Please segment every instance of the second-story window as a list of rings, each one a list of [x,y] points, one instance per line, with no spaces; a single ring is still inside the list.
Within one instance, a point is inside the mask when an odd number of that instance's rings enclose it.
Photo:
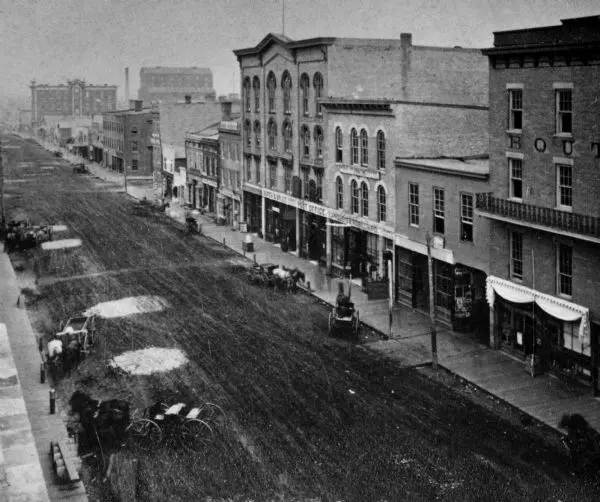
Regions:
[[[260,81],[258,76],[255,76],[253,79],[254,102],[254,106],[255,112],[259,112],[260,108]]]
[[[283,127],[283,131],[284,147],[285,152],[291,152],[292,150],[292,129],[291,124],[287,119],[284,123]]]
[[[316,158],[321,159],[323,156],[323,132],[321,128],[321,127],[316,126],[314,131],[315,141]]]
[[[310,80],[308,74],[304,73],[301,78],[300,85],[301,90],[302,106],[302,113],[305,117],[309,115],[309,100]]]
[[[335,159],[336,163],[342,163],[343,161],[343,136],[342,131],[340,127],[337,127],[335,131],[336,154],[336,155]]]
[[[358,164],[359,158],[358,135],[357,130],[353,128],[350,133],[351,159],[351,164]]]
[[[292,83],[291,78],[288,72],[286,71],[282,78],[283,103],[284,113],[291,113],[291,91]]]
[[[359,194],[358,183],[354,180],[352,180],[351,185],[351,212],[354,214],[359,214]]]
[[[250,148],[252,143],[251,130],[251,124],[249,120],[246,120],[244,124],[244,130],[245,142],[246,146]]]
[[[254,128],[255,145],[257,149],[260,149],[261,139],[261,126],[259,121],[255,121]]]
[[[132,150],[133,152],[137,152],[138,150],[138,141],[132,141],[131,144]]]
[[[362,129],[360,133],[360,145],[361,147],[360,162],[362,166],[368,166],[368,137],[366,129]]]
[[[461,193],[461,203],[460,207],[461,217],[461,240],[471,242],[473,241],[473,194]]]
[[[284,167],[284,191],[287,192],[291,192],[292,188],[292,179],[293,169],[291,164],[287,163],[285,163],[283,167]]]
[[[572,95],[572,89],[556,89],[556,132],[560,134],[573,134],[573,118]]]
[[[523,122],[523,93],[522,89],[509,89],[509,130],[522,130]]]
[[[250,79],[251,78],[247,77],[244,80],[243,91],[244,95],[243,95],[245,111],[250,112],[251,108],[250,98],[251,84]]]
[[[315,107],[317,115],[322,115],[322,110],[321,105],[318,100],[322,97],[324,84],[323,79],[321,73],[316,72],[313,78],[313,84],[315,91]]]
[[[344,205],[344,193],[343,182],[342,178],[338,176],[336,179],[336,209],[343,209]]]
[[[316,198],[315,202],[320,203],[322,203],[323,197],[323,172],[320,168],[315,171],[316,187]]]
[[[508,158],[509,168],[510,181],[509,192],[509,196],[514,199],[521,200],[523,197],[522,160],[517,158]]]
[[[522,234],[518,232],[511,232],[510,237],[510,257],[511,261],[510,266],[511,278],[519,280],[523,280],[523,245]]]
[[[261,160],[259,157],[255,157],[254,161],[255,165],[255,171],[256,183],[260,184],[261,180]]]
[[[251,181],[252,179],[252,157],[248,155],[246,155],[245,157],[244,155],[244,160],[246,175],[246,181]]]
[[[275,99],[276,89],[277,85],[275,76],[271,71],[268,76],[267,85],[268,107],[268,111],[271,113],[275,111]]]
[[[377,136],[377,168],[380,170],[385,170],[386,166],[386,146],[385,133],[382,131],[378,131]]]
[[[303,157],[308,158],[310,157],[310,143],[311,141],[310,136],[310,132],[307,126],[303,125],[305,126],[302,126],[302,151]]]
[[[268,130],[268,144],[269,150],[276,150],[277,134],[277,128],[276,124],[274,120],[269,121]]]
[[[274,189],[278,188],[277,187],[277,162],[275,161],[269,161],[269,188]]]
[[[367,185],[364,181],[361,184],[361,215],[364,217],[368,217],[369,213],[369,190]]]
[[[573,277],[572,254],[572,247],[561,243],[557,247],[557,283],[558,294],[570,297],[572,296],[572,281]]]
[[[568,165],[557,165],[557,204],[559,209],[568,210],[572,209],[573,200],[572,193],[573,184],[572,181],[572,166]]]
[[[438,188],[434,188],[434,205],[433,216],[434,222],[433,229],[434,233],[440,234],[444,234],[445,230],[445,200],[444,189]]]

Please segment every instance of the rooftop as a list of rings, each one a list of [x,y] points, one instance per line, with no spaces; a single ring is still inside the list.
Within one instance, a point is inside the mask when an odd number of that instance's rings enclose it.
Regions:
[[[404,158],[396,157],[395,162],[395,166],[399,168],[407,168],[460,176],[464,176],[485,179],[489,178],[489,158]]]

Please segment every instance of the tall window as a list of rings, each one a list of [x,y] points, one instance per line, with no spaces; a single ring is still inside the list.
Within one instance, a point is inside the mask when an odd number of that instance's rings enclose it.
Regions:
[[[260,157],[255,157],[254,161],[255,163],[256,183],[260,183],[261,181],[261,165]]]
[[[573,131],[573,119],[572,96],[572,89],[558,89],[556,92],[556,119],[557,133],[564,133],[571,134]]]
[[[559,209],[572,209],[572,166],[568,165],[557,165],[557,203]]]
[[[259,121],[255,121],[254,127],[255,143],[257,149],[261,148],[260,147],[261,141],[261,126]]]
[[[303,125],[305,126],[302,126],[302,141],[303,147],[302,149],[303,157],[307,158],[310,157],[310,132],[307,126]]]
[[[522,130],[523,106],[523,93],[522,89],[509,89],[509,129],[514,130]]]
[[[250,94],[251,84],[250,79],[251,78],[247,77],[244,79],[243,92],[244,105],[247,112],[250,112],[251,108],[250,99]]]
[[[284,113],[291,113],[291,91],[292,83],[291,78],[287,70],[282,77],[283,102]]]
[[[133,152],[137,152],[138,150],[138,141],[132,141],[131,143],[131,147]]]
[[[386,166],[386,147],[385,134],[382,130],[377,133],[377,166],[379,170],[385,170]]]
[[[414,183],[409,183],[409,222],[411,226],[419,226],[419,188],[418,184]]]
[[[511,278],[519,280],[523,280],[523,245],[522,234],[518,232],[511,232],[510,252],[511,260]]]
[[[274,189],[276,189],[277,185],[277,162],[275,161],[269,161],[269,188]]]
[[[138,169],[138,159],[132,159],[131,162],[131,167],[132,171],[137,171]]]
[[[284,170],[284,191],[287,192],[291,192],[292,188],[292,165],[288,163],[283,164]]]
[[[522,160],[515,158],[508,158],[509,167],[510,181],[509,194],[511,198],[522,200],[523,196],[523,190],[522,167]]]
[[[247,155],[248,156],[244,156],[245,169],[246,175],[246,180],[251,182],[252,178],[252,160],[251,156]]]
[[[380,185],[377,190],[378,214],[378,221],[385,222],[387,217],[386,212],[386,195],[385,188]]]
[[[277,128],[276,124],[274,120],[269,121],[268,130],[268,146],[270,150],[276,150],[277,132]]]
[[[360,133],[360,161],[361,165],[366,166],[368,165],[368,137],[366,129],[362,129]]]
[[[343,136],[342,131],[340,127],[337,127],[335,132],[336,150],[336,155],[335,159],[336,163],[342,163],[343,161]]]
[[[323,197],[322,199],[323,193],[323,172],[321,169],[317,169],[316,171],[315,169],[316,189],[316,202],[321,203],[322,203]]]
[[[287,153],[292,151],[292,129],[291,124],[287,119],[284,123],[283,128],[284,149]]]
[[[351,211],[354,215],[359,213],[359,191],[357,182],[354,180],[352,180],[351,185]]]
[[[244,124],[244,129],[245,143],[247,147],[251,147],[251,124],[249,120],[246,120]]]
[[[358,151],[358,135],[356,129],[352,128],[350,135],[351,149],[351,164],[358,164],[358,158],[359,160]]]
[[[339,209],[343,209],[344,205],[344,194],[343,181],[341,177],[337,177],[336,180],[336,208]]]
[[[314,131],[315,143],[316,154],[316,158],[321,159],[323,156],[323,132],[321,128],[322,127],[317,126]]]
[[[460,208],[461,218],[461,240],[466,241],[473,242],[473,194],[461,193],[461,204]]]
[[[558,293],[567,296],[572,296],[572,281],[573,277],[572,256],[572,247],[564,244],[559,244],[557,249],[558,281]]]
[[[253,79],[254,102],[254,107],[256,113],[260,110],[260,81],[258,76],[255,76]]]
[[[322,97],[323,89],[323,76],[319,73],[314,74],[313,83],[315,91],[316,115],[322,115],[321,105],[317,100]]]
[[[276,79],[273,73],[271,72],[268,77],[267,84],[268,106],[268,112],[275,112],[275,100],[276,88],[277,84],[276,83]]]
[[[444,234],[445,230],[445,197],[444,190],[440,188],[434,188],[434,208],[433,215],[434,219],[433,232],[440,234]]]
[[[309,169],[303,166],[302,170],[302,174],[303,194],[305,199],[308,198],[309,192]]]
[[[367,184],[363,181],[361,184],[361,215],[365,217],[368,217],[369,213],[369,192]]]
[[[300,86],[301,90],[302,102],[302,112],[304,116],[309,116],[309,98],[310,80],[308,75],[305,72],[301,77]]]

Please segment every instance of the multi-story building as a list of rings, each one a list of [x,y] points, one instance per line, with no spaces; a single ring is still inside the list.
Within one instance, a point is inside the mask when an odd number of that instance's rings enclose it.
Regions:
[[[222,203],[222,213],[225,224],[236,227],[240,221],[242,199],[241,182],[243,172],[242,169],[241,118],[237,117],[224,118],[219,125],[219,136],[221,163],[219,189],[220,199]]]
[[[140,88],[138,92],[138,99],[148,103],[154,102],[173,103],[183,100],[185,96],[189,96],[194,100],[206,100],[215,101],[216,95],[213,85],[213,77],[211,69],[207,68],[189,67],[178,68],[174,67],[142,67],[140,71]]]
[[[153,176],[153,152],[151,140],[153,128],[151,108],[143,108],[142,100],[130,100],[130,109],[104,113],[102,117],[103,155],[104,164],[108,167],[121,173],[126,172],[127,176],[142,177]]]
[[[490,169],[491,191],[477,196],[477,213],[489,220],[491,226],[490,249],[490,275],[486,281],[490,313],[490,344],[525,358],[539,371],[551,369],[589,383],[597,393],[600,346],[600,244],[600,103],[599,96],[600,66],[600,16],[563,20],[561,25],[494,33],[494,47],[482,51],[489,58],[490,80]]]
[[[37,132],[38,127],[43,121],[44,117],[49,115],[56,116],[78,116],[95,115],[116,109],[116,102],[117,86],[87,84],[84,80],[75,79],[67,81],[67,84],[55,85],[37,84],[34,79],[30,84],[31,91],[32,129]]]

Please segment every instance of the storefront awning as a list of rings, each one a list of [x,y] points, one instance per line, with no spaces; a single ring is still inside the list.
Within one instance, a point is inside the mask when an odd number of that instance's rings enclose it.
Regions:
[[[579,331],[579,338],[582,339],[589,333],[589,309],[558,297],[546,294],[507,280],[502,279],[494,276],[488,276],[486,283],[486,296],[489,306],[494,304],[496,294],[508,301],[515,303],[529,303],[534,302],[540,308],[550,315],[565,322],[580,322]]]

